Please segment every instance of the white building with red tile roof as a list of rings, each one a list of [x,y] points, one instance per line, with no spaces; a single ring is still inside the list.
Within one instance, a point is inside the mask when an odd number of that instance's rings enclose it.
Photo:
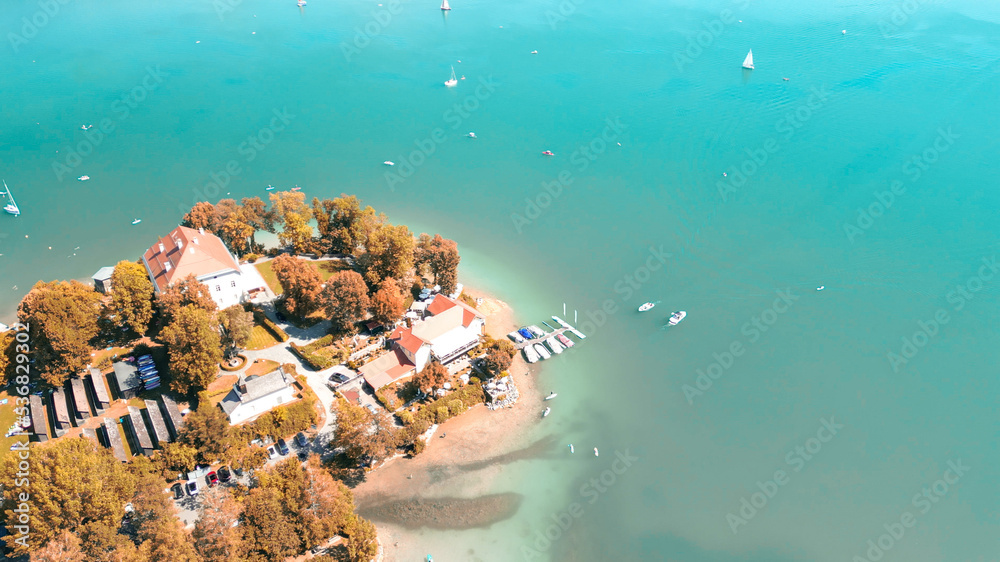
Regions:
[[[369,385],[376,390],[391,383],[421,371],[434,359],[446,364],[462,356],[477,345],[484,331],[485,316],[476,309],[443,295],[439,294],[427,308],[432,317],[413,323],[412,327],[398,326],[388,338],[392,343],[392,351],[361,367],[359,371]]]
[[[247,298],[241,270],[237,261],[230,253],[221,239],[212,234],[182,226],[179,226],[147,250],[143,256],[143,263],[157,293],[164,292],[172,284],[181,280],[189,275],[194,275],[198,281],[207,286],[213,299],[221,309],[244,302]]]

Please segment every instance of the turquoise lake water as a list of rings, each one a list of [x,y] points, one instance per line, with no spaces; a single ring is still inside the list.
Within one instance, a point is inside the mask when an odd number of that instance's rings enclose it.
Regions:
[[[482,531],[422,531],[407,549],[443,560],[912,561],[1000,561],[1000,453],[996,444],[1000,329],[997,314],[998,193],[995,173],[1000,83],[1000,6],[986,2],[735,2],[455,1],[445,16],[434,2],[312,1],[303,10],[283,1],[68,2],[49,18],[34,1],[9,0],[0,14],[4,34],[0,134],[2,173],[25,214],[0,220],[0,321],[37,279],[87,278],[102,266],[137,257],[199,198],[265,196],[264,186],[302,186],[310,197],[355,193],[395,221],[459,241],[464,279],[509,301],[526,324],[576,310],[587,341],[540,368],[540,384],[561,395],[535,437],[557,435],[559,446],[547,457],[510,464],[492,487],[527,497],[515,517]],[[669,332],[659,329],[670,310],[686,309],[686,321]],[[743,72],[739,64],[752,47],[757,69]],[[445,89],[451,66],[466,80]],[[652,312],[634,312],[646,300],[660,302]]]

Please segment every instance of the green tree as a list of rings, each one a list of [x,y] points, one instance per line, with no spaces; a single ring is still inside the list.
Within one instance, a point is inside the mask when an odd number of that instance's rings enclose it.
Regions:
[[[283,254],[272,260],[271,267],[283,289],[285,309],[290,313],[301,318],[304,318],[319,309],[320,304],[320,295],[322,288],[322,280],[315,268],[305,261],[288,255]]]
[[[220,224],[219,231],[219,236],[225,243],[229,249],[239,256],[243,256],[251,250],[252,238],[256,231],[253,225],[249,221],[247,215],[242,208],[238,208],[227,216]]]
[[[213,330],[213,320],[209,312],[190,304],[181,308],[171,322],[161,333],[161,339],[167,344],[170,370],[172,376],[171,387],[176,392],[187,394],[192,390],[206,388],[215,378],[219,370],[218,365],[222,358],[219,334]]]
[[[255,239],[256,231],[275,232],[274,222],[275,218],[274,213],[268,210],[266,203],[258,197],[242,198],[241,207],[244,220],[254,229],[254,233],[250,234],[252,251],[257,251],[258,246]]]
[[[209,313],[213,313],[217,310],[217,306],[208,287],[198,281],[194,275],[189,275],[169,286],[167,290],[158,294],[157,303],[161,313],[161,321],[163,325],[169,324],[178,310],[188,305],[193,305]]]
[[[124,514],[124,507],[135,492],[136,480],[107,449],[99,449],[90,440],[63,438],[43,447],[31,446],[29,459],[31,476],[27,488],[17,486],[20,459],[14,453],[0,458],[0,484],[3,490],[4,519],[9,533],[5,538],[8,547],[17,556],[37,549],[56,538],[63,531],[77,531],[84,523],[95,522],[116,526]],[[14,541],[19,535],[14,528],[19,516],[14,510],[19,504],[18,494],[28,491],[31,501],[31,531],[28,537],[28,549]]]
[[[494,374],[498,374],[509,369],[510,366],[516,353],[516,349],[511,341],[504,339],[494,339],[487,344],[486,349],[486,353],[482,361],[484,367]]]
[[[125,261],[121,261],[115,266],[111,278],[111,285],[112,307],[117,314],[120,324],[129,328],[141,336],[145,333],[153,316],[153,304],[154,288],[144,267],[140,263]]]
[[[234,445],[234,437],[228,419],[221,409],[211,404],[206,393],[199,394],[199,406],[186,417],[178,438],[180,442],[196,449],[202,462],[210,463],[224,456],[228,448]]]
[[[339,331],[347,331],[356,323],[364,318],[370,305],[367,287],[361,275],[353,271],[340,271],[327,281],[322,297],[326,314],[332,323],[334,330]]]
[[[218,314],[218,320],[223,329],[222,342],[225,349],[236,348],[242,349],[246,346],[250,339],[254,325],[253,314],[247,311],[240,305],[235,305],[222,310]]]
[[[390,324],[401,318],[405,311],[405,300],[396,280],[390,278],[383,281],[376,292],[371,296],[371,307],[372,319],[380,324]]]
[[[64,282],[38,282],[22,300],[18,309],[18,318],[24,323],[29,325],[29,336],[32,343],[32,356],[35,360],[35,367],[46,381],[53,385],[60,385],[71,375],[82,370],[90,360],[91,342],[99,332],[98,321],[101,309],[101,297],[93,288],[76,281]]]
[[[377,227],[370,235],[367,241],[365,252],[359,260],[359,264],[364,273],[365,280],[372,286],[377,286],[385,279],[390,278],[400,281],[404,280],[414,263],[414,252],[415,242],[412,234],[406,226],[383,224]]]
[[[154,463],[162,478],[170,480],[185,472],[196,464],[198,460],[198,449],[190,445],[179,442],[162,444],[161,449],[154,458]]]

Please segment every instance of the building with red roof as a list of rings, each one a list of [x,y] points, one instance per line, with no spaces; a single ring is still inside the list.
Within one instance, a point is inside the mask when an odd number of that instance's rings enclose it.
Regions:
[[[183,226],[179,226],[143,253],[143,263],[157,293],[165,292],[169,286],[191,275],[208,287],[212,297],[220,309],[244,302],[247,298],[240,266],[220,238],[201,229],[197,230]]]

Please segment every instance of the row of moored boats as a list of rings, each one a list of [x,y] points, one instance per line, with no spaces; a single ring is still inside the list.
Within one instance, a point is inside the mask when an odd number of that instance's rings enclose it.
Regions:
[[[551,356],[560,354],[565,350],[575,345],[571,339],[562,333],[554,333],[548,332],[535,325],[530,325],[508,334],[510,339],[519,344],[529,342],[522,350],[527,361],[531,363],[550,358]],[[535,343],[529,343],[533,340],[541,340]]]

